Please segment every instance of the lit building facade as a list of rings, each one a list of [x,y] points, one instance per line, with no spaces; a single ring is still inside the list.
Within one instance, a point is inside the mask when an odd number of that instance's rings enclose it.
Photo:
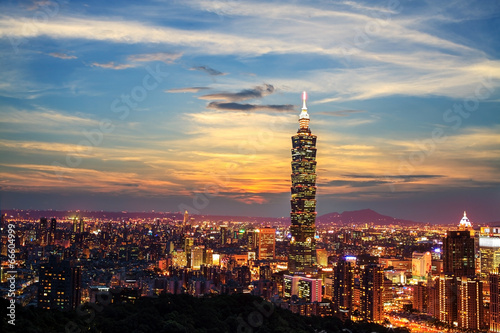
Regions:
[[[332,293],[333,295],[333,311],[334,315],[344,321],[351,318],[351,316],[353,309],[353,300],[354,278],[354,272],[355,266],[354,262],[341,259],[334,268]]]
[[[299,281],[298,286],[298,296],[306,302],[308,303],[317,302],[321,302],[322,298],[322,279],[302,277]]]
[[[432,256],[430,252],[418,253],[420,252],[413,252],[412,257],[412,278],[415,279],[424,281],[431,272],[432,264]]]
[[[81,268],[77,266],[72,265],[70,261],[62,261],[58,258],[51,256],[49,262],[41,265],[39,271],[38,306],[39,307],[45,309],[74,310],[80,304],[81,298]]]
[[[475,239],[471,235],[469,230],[449,230],[443,241],[443,273],[458,277],[467,276],[475,276]]]
[[[439,278],[438,283],[439,314],[437,318],[438,320],[453,326],[456,321],[457,323],[457,299],[456,280],[453,276],[447,275],[442,274]]]
[[[327,267],[328,265],[328,251],[325,249],[316,249],[316,256],[317,264],[323,267]]]
[[[361,268],[360,273],[360,311],[362,318],[370,322],[380,323],[384,320],[383,311],[383,291],[384,273],[382,268],[377,264],[369,264]]]
[[[275,253],[276,231],[276,229],[272,228],[262,228],[259,233],[258,248],[259,248],[258,252],[258,256],[259,260],[270,260],[274,259]]]
[[[48,237],[48,222],[47,218],[42,217],[40,219],[38,231],[38,240],[40,245],[43,246],[47,245]]]
[[[500,274],[498,269],[490,273],[489,277],[490,299],[490,305],[489,309],[490,313],[489,318],[489,332],[500,332]]]
[[[480,261],[481,273],[483,277],[486,277],[488,273],[492,272],[499,267],[500,263],[500,237],[479,237],[480,257]]]
[[[191,263],[191,268],[195,270],[199,270],[202,264],[203,266],[204,262],[204,254],[205,248],[202,244],[201,246],[193,246],[191,249],[191,259],[190,257]]]
[[[315,234],[316,202],[316,136],[311,134],[309,126],[309,116],[306,105],[306,94],[304,91],[303,96],[303,104],[301,113],[299,117],[299,128],[297,134],[292,137],[292,171],[291,178],[292,182],[291,193],[291,237],[288,264],[288,268],[291,273],[304,272],[312,272],[316,270]]]
[[[461,278],[457,278],[457,283],[458,305],[457,309],[458,323],[458,327],[459,327],[468,331],[473,331],[480,330],[484,325],[483,290],[483,282],[478,278],[463,277]]]

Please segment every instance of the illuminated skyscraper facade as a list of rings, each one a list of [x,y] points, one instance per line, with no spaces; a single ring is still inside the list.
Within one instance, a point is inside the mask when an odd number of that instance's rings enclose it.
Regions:
[[[380,323],[384,320],[383,309],[383,292],[384,272],[382,267],[377,264],[369,264],[361,268],[360,275],[360,315],[366,320],[370,322]]]
[[[495,270],[489,274],[490,301],[490,305],[489,310],[490,313],[489,318],[489,332],[500,332],[500,274],[498,270]]]
[[[334,269],[332,292],[333,296],[333,309],[334,315],[344,321],[351,318],[353,308],[354,275],[355,265],[352,261],[348,261],[342,258],[337,264]]]
[[[81,268],[66,260],[62,261],[57,257],[51,256],[48,263],[42,264],[39,269],[38,307],[45,309],[74,310],[80,304],[81,298]]]
[[[309,126],[309,116],[306,105],[306,94],[304,91],[303,96],[303,104],[301,113],[299,117],[299,128],[297,134],[292,137],[292,160],[291,164],[292,170],[291,178],[292,182],[291,193],[291,238],[288,264],[288,268],[291,273],[308,272],[314,272],[316,268],[315,233],[316,203],[315,197],[316,193],[316,136],[311,134]]]
[[[259,234],[259,242],[258,240],[259,247],[258,256],[259,260],[270,260],[274,259],[275,251],[276,233],[276,229],[272,228],[261,228]]]

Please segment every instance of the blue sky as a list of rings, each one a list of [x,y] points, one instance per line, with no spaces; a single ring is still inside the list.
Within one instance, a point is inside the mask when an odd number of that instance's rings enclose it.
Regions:
[[[500,115],[500,4],[496,1],[450,1],[445,4],[428,1],[203,1],[103,1],[3,1],[0,5],[0,153],[1,208],[139,210],[179,211],[186,208],[193,213],[269,216],[289,215],[290,161],[290,136],[296,132],[302,90],[307,90],[312,132],[318,136],[318,213],[370,208],[393,216],[437,223],[458,222],[464,209],[476,223],[500,220]]]

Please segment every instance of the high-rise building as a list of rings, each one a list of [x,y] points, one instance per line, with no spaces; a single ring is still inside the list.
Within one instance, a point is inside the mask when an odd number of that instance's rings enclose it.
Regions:
[[[77,217],[74,217],[73,220],[73,233],[77,233],[78,231],[78,222]]]
[[[427,313],[428,313],[435,318],[439,318],[440,309],[439,308],[440,303],[439,294],[439,276],[432,276],[428,278],[427,285],[428,302],[427,309]]]
[[[59,257],[51,256],[49,262],[41,265],[39,271],[38,306],[45,309],[74,310],[80,304],[81,298],[81,268],[74,265],[68,260],[61,261]]]
[[[79,228],[79,232],[82,233],[85,231],[85,226],[83,218],[80,218]]]
[[[354,278],[354,269],[355,265],[354,262],[341,259],[334,268],[333,280],[332,282],[333,304],[333,311],[334,315],[344,321],[351,318],[351,316],[353,309],[353,300]]]
[[[384,272],[382,267],[377,264],[368,264],[360,268],[360,313],[363,318],[368,321],[377,323],[381,323],[384,319],[383,312],[383,290]]]
[[[189,215],[187,210],[185,210],[183,220],[183,227],[187,226],[189,223]]]
[[[259,234],[259,240],[258,242],[259,246],[258,256],[259,260],[264,260],[262,259],[270,260],[274,259],[275,253],[276,231],[276,229],[272,228],[261,228]]]
[[[39,222],[38,237],[39,242],[41,246],[47,245],[48,239],[48,222],[47,218],[42,217]]]
[[[424,282],[420,281],[415,285],[413,287],[413,296],[412,301],[413,301],[412,305],[413,309],[414,309],[422,313],[427,313],[428,311],[428,296],[429,288]]]
[[[311,272],[316,270],[315,236],[316,200],[316,136],[311,134],[309,126],[309,116],[306,105],[306,94],[304,91],[303,96],[303,104],[301,113],[299,117],[299,128],[297,134],[292,137],[292,160],[291,164],[292,170],[291,178],[292,182],[291,193],[291,224],[290,228],[291,234],[288,268],[290,272]]]
[[[458,327],[459,327],[468,331],[477,331],[483,328],[484,317],[482,281],[478,278],[460,277],[457,280],[457,286],[458,304],[457,311]]]
[[[472,238],[469,230],[449,230],[443,241],[443,271],[445,274],[452,275],[456,277],[469,276],[475,276],[475,241],[473,236]]]
[[[223,225],[221,226],[220,227],[220,240],[222,245],[225,245],[227,242],[227,237],[228,227],[224,225]]]
[[[297,275],[284,275],[283,278],[283,297],[286,298],[290,298],[294,295],[298,295],[298,286],[301,276]]]
[[[500,237],[479,236],[480,268],[480,272],[482,276],[486,278],[490,272],[492,272],[497,269],[500,264]]]
[[[472,294],[482,288],[477,281],[475,277],[476,271],[476,251],[479,247],[479,237],[475,238],[471,224],[464,211],[464,216],[460,222],[457,230],[449,230],[446,237],[443,240],[443,273],[439,276],[438,285],[439,313],[437,319],[450,325],[457,325],[461,327],[467,327],[477,325],[465,317],[473,315],[477,317],[478,325],[482,325],[481,317],[483,312],[482,297],[482,291],[480,297],[481,301],[480,310],[478,310],[478,305],[474,310],[471,298]],[[476,294],[475,299],[480,294]]]
[[[49,232],[49,239],[48,241],[49,245],[53,245],[55,244],[56,236],[57,222],[56,218],[51,218]]]
[[[301,277],[298,284],[298,296],[306,302],[308,303],[317,302],[321,302],[322,298],[322,280],[318,278]]]
[[[193,246],[191,249],[191,268],[194,270],[199,270],[201,266],[204,262],[203,258],[204,256],[205,246],[201,245],[202,246]]]
[[[328,251],[325,249],[316,249],[316,258],[317,264],[323,267],[327,267],[328,265]]]
[[[251,251],[255,251],[257,249],[259,237],[259,230],[257,229],[255,230],[248,230],[246,231],[247,243],[247,250]]]
[[[186,254],[188,267],[191,267],[191,248],[193,247],[194,243],[194,238],[190,237],[186,237],[184,240],[184,245],[183,249]]]
[[[432,256],[430,252],[418,253],[420,252],[413,252],[412,257],[412,278],[415,279],[424,281],[431,272],[432,264]]]
[[[457,303],[458,301],[457,296],[456,281],[455,277],[449,275],[441,274],[438,281],[439,315],[437,319],[449,325],[453,325],[457,320]]]
[[[500,332],[500,274],[498,269],[490,273],[489,277],[490,299],[490,303],[489,310],[490,314],[489,319],[489,332]]]

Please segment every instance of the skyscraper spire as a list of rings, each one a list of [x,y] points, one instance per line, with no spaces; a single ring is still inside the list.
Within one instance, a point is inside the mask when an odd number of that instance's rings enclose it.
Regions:
[[[299,129],[298,133],[310,133],[309,124],[310,119],[307,110],[306,102],[307,98],[307,93],[304,91],[302,95],[303,104],[301,112],[299,118]]]
[[[459,228],[468,229],[468,228],[472,229],[472,225],[470,221],[466,215],[466,211],[464,211],[464,215],[459,224]]]

